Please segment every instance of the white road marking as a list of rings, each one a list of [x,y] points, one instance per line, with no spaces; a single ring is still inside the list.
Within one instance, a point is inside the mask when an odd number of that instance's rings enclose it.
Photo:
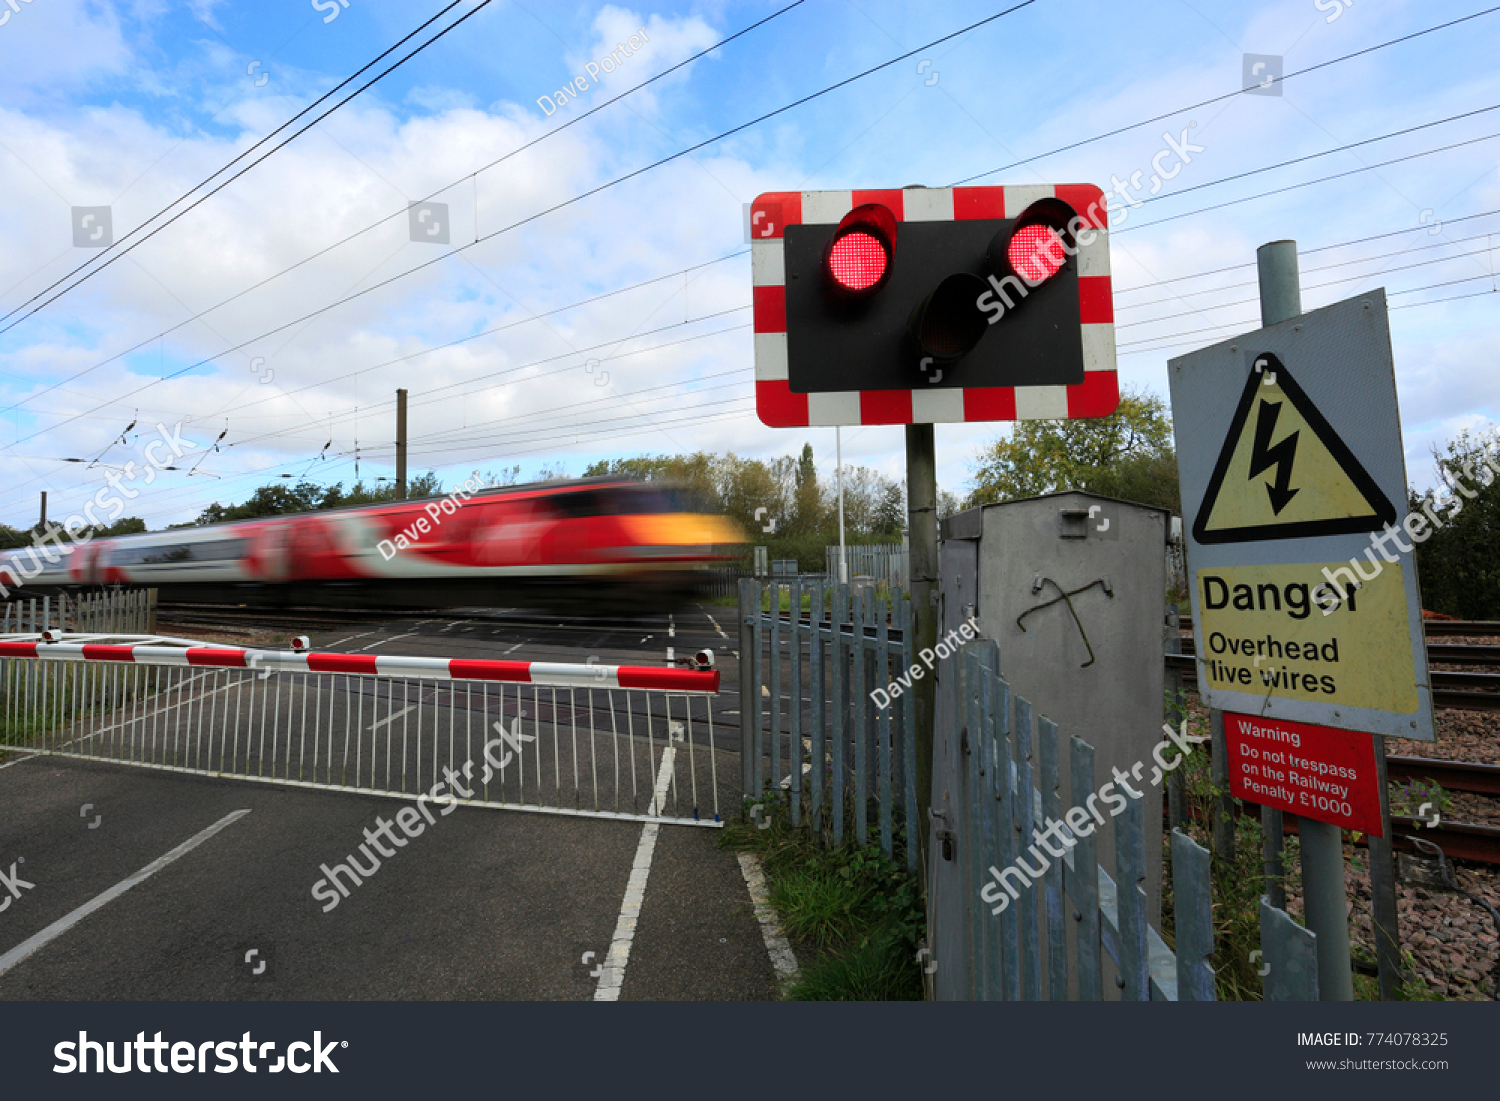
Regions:
[[[673,615],[669,615],[669,625],[668,638],[675,638],[675,618]]]
[[[522,640],[503,652],[506,655],[510,654],[524,645],[526,640]]]
[[[729,636],[723,630],[711,614],[705,613],[706,617],[720,636],[728,642]]]
[[[374,647],[392,642],[418,634],[419,632],[414,631],[378,640],[358,649],[364,651]]]
[[[373,733],[382,726],[386,725],[392,722],[396,719],[416,709],[416,705],[411,705],[375,723],[369,728],[369,732]]]
[[[374,632],[365,632],[352,636],[348,636],[335,642],[328,644],[325,650],[332,651],[337,647],[345,643],[362,637],[366,637]]]
[[[0,957],[0,976],[4,975],[32,954],[85,918],[208,840],[223,829],[249,813],[250,809],[242,809],[231,813],[164,855],[40,931]]]
[[[741,852],[738,857],[771,962],[779,980],[785,983],[795,980],[799,972],[797,961],[770,901],[760,859],[756,854]]]
[[[645,824],[639,841],[613,937],[594,996],[595,1001],[618,1001],[631,946],[643,903],[645,891],[660,825],[653,822]],[[672,778],[676,751],[670,744],[664,751],[651,804],[646,812],[652,815],[659,814]]]
[[[0,765],[0,769],[11,767],[24,761],[32,759],[33,756],[40,756],[40,754],[31,755],[29,754],[18,757],[16,760],[9,761]]]

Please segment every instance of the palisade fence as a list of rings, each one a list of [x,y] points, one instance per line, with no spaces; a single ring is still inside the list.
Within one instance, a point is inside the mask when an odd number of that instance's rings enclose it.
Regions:
[[[792,824],[807,827],[839,846],[849,837],[861,845],[869,843],[871,826],[877,827],[882,852],[893,856],[895,833],[916,818],[914,713],[904,695],[879,708],[871,694],[888,686],[913,665],[910,601],[903,596],[894,603],[864,587],[832,584],[821,578],[795,578],[788,582],[740,581],[740,661],[742,724],[742,783],[745,796],[758,801],[768,793],[786,791]],[[909,870],[917,869],[917,845],[905,846]]]
[[[844,549],[849,578],[870,577],[894,589],[909,590],[909,556],[907,546],[903,543],[886,544],[846,545]],[[840,547],[834,545],[825,547],[826,575],[833,580],[839,579]]]
[[[719,598],[733,596],[739,592],[739,584],[742,579],[754,576],[752,570],[730,566],[728,567],[712,567],[701,570],[698,578],[700,594],[708,598]]]
[[[1129,799],[1114,823],[1115,868],[1097,863],[1097,838],[1086,814],[1054,835],[1065,855],[1050,862],[1033,842],[1040,822],[1064,822],[1096,792],[1093,747],[1081,736],[1060,731],[1000,677],[998,644],[981,636],[923,672],[938,677],[937,744],[950,759],[934,761],[934,777],[947,776],[947,808],[934,815],[933,849],[927,860],[956,862],[947,876],[926,872],[933,997],[942,1000],[1104,1000],[1211,1000],[1215,999],[1210,854],[1179,830],[1171,831],[1174,951],[1147,921],[1144,830],[1162,828],[1159,799]],[[911,604],[905,596],[892,604],[869,591],[799,579],[790,583],[742,581],[740,591],[743,784],[747,798],[759,800],[783,790],[792,822],[833,842],[871,843],[870,825],[878,821],[880,845],[890,855],[893,825],[915,821],[915,715],[907,693],[876,709],[871,693],[914,665]],[[1263,993],[1267,1000],[1317,1000],[1315,935],[1262,900]],[[908,869],[917,870],[918,845],[906,845]],[[1069,791],[1060,790],[1064,754],[1068,763]]]
[[[78,632],[154,634],[156,629],[157,589],[120,590],[108,590],[71,597],[65,593],[40,597],[14,598],[0,607],[0,634],[37,633],[48,628]]]

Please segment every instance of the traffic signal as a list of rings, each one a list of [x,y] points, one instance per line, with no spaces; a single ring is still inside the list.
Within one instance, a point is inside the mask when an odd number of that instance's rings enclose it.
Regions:
[[[767,193],[752,203],[752,253],[758,413],[771,426],[916,423],[1104,416],[1118,405],[1104,194],[1091,184],[1042,186]]]

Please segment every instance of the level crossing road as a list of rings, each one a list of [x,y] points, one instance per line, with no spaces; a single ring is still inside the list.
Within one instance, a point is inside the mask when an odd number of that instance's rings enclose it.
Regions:
[[[0,769],[0,999],[300,999],[763,999],[777,997],[779,979],[737,855],[718,846],[718,830],[432,803],[277,785],[95,761],[9,755]],[[315,650],[434,656],[655,665],[712,646],[729,690],[736,686],[729,637],[733,610],[710,607],[696,615],[580,623],[501,613],[400,621],[313,636]],[[737,708],[721,697],[723,752],[737,736]]]

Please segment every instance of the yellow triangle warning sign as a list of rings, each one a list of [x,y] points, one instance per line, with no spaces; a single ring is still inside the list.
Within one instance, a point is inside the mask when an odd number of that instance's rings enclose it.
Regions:
[[[1257,357],[1193,525],[1194,540],[1203,544],[1311,537],[1381,530],[1396,519],[1395,508],[1276,357],[1267,353]]]

